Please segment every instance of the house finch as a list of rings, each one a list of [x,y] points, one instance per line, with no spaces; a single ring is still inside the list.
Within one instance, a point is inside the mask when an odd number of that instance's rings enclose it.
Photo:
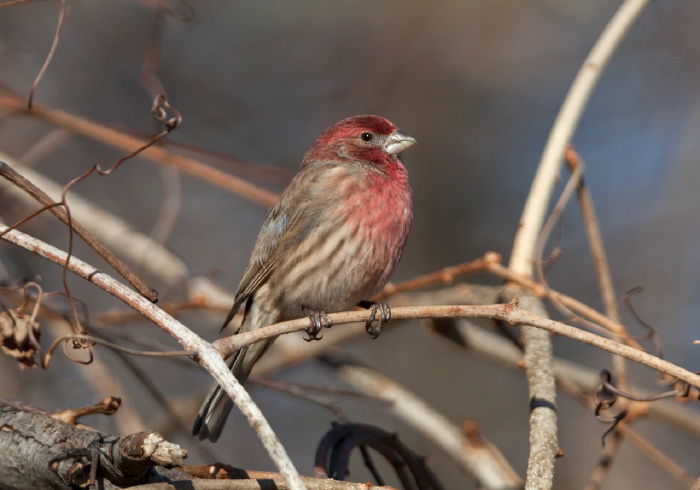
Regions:
[[[372,310],[365,329],[375,338],[390,317],[388,305],[367,301],[387,283],[400,259],[412,219],[411,194],[406,171],[398,155],[415,143],[415,139],[400,131],[389,121],[378,116],[366,115],[344,119],[325,130],[306,152],[298,173],[269,212],[257,239],[250,261],[238,288],[233,306],[225,321],[225,327],[240,307],[245,303],[245,314],[238,332],[246,332],[282,321],[308,316],[312,325],[307,331],[309,340],[318,339],[322,326],[332,326],[327,312],[344,311],[358,305]],[[193,434],[202,439],[218,440],[233,402],[217,383],[210,391],[195,420]],[[243,384],[254,365],[275,339],[268,339],[242,348],[227,361],[237,379]]]

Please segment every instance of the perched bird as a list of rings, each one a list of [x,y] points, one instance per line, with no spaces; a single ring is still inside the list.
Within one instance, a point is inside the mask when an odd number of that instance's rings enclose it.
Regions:
[[[300,170],[269,212],[256,241],[249,264],[239,285],[232,308],[225,321],[225,327],[241,306],[245,305],[245,314],[238,332],[250,331],[282,321],[308,316],[313,324],[307,331],[310,340],[318,339],[322,326],[332,326],[327,313],[347,310],[359,306],[371,309],[371,317],[366,324],[367,331],[376,338],[384,323],[391,318],[388,305],[367,301],[386,284],[400,259],[412,220],[412,199],[406,170],[399,158],[400,154],[415,143],[414,138],[400,131],[389,121],[379,116],[365,115],[344,119],[326,129],[310,147],[303,158]],[[218,384],[211,389],[195,420],[193,434],[202,439],[218,440],[233,403]],[[227,361],[239,383],[245,381],[254,365],[275,340],[270,338],[242,348]]]

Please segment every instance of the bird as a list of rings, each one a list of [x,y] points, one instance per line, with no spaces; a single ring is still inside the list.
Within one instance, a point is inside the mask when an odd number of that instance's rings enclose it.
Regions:
[[[243,320],[236,333],[250,331],[279,322],[309,316],[311,327],[307,329],[308,341],[321,339],[320,330],[333,324],[327,313],[349,310],[357,306],[369,309],[371,313],[366,323],[366,331],[375,339],[391,316],[388,305],[369,300],[388,282],[402,255],[412,220],[412,195],[406,170],[400,158],[402,152],[416,143],[414,138],[396,128],[388,119],[374,115],[360,115],[341,120],[324,130],[306,151],[298,172],[268,212],[251,254],[250,261],[236,292],[233,306],[225,320],[223,330],[241,307],[245,307]],[[193,425],[193,435],[214,442],[218,440],[233,404],[231,399],[216,383],[207,395]],[[244,384],[254,365],[273,343],[274,337],[256,342],[235,352],[227,362],[237,380]]]

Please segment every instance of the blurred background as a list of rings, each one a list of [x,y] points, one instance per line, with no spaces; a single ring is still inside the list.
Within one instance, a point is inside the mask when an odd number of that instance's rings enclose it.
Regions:
[[[304,2],[211,2],[168,3],[174,14],[163,25],[157,74],[171,102],[183,115],[183,124],[166,139],[278,170],[263,173],[225,159],[200,155],[201,160],[278,193],[295,172],[306,148],[324,128],[344,117],[367,113],[382,114],[420,142],[404,156],[415,197],[413,229],[394,282],[479,257],[491,249],[508,257],[525,198],[554,118],[580,65],[620,3],[607,1],[411,0]],[[700,369],[698,317],[700,285],[700,206],[698,154],[700,150],[700,3],[689,0],[651,2],[620,47],[596,89],[573,141],[586,164],[586,178],[598,211],[618,296],[638,285],[645,291],[634,299],[639,315],[659,332],[667,359],[692,371]],[[163,199],[176,197],[168,206],[180,206],[165,244],[197,274],[207,274],[224,288],[234,292],[267,209],[187,174],[173,180],[173,174],[137,156],[108,177],[92,176],[72,189],[147,234],[160,222]],[[35,101],[80,116],[151,135],[160,130],[149,113],[151,98],[140,77],[143,54],[153,33],[155,15],[149,3],[72,0],[53,61],[36,91]],[[424,329],[421,322],[394,324],[376,342],[361,334],[345,345],[350,352],[404,384],[456,422],[474,419],[522,476],[526,472],[529,401],[523,375],[482,362]],[[0,395],[52,410],[92,403],[107,395],[118,395],[152,429],[162,422],[162,409],[113,353],[100,349],[100,365],[79,366],[59,355],[49,371],[21,370],[10,359],[0,356]],[[60,130],[40,119],[3,113],[0,123],[0,150],[62,185],[96,163],[110,167],[124,152]],[[59,12],[59,2],[34,2],[0,9],[0,84],[26,97],[51,45]],[[255,385],[250,390],[302,473],[312,474],[314,449],[335,416],[325,409]],[[557,461],[555,488],[581,488],[600,456],[600,437],[607,427],[565,394],[558,399],[563,457]],[[577,206],[566,211],[557,242],[565,254],[547,271],[551,287],[602,309]],[[382,404],[342,397],[340,404],[352,420],[398,431],[403,441],[427,458],[447,488],[474,488],[475,483],[418,433],[398,422]],[[234,413],[219,443],[198,449],[193,438],[176,431],[166,435],[189,449],[191,463],[207,462],[209,456],[245,469],[272,469],[272,464],[239,413]],[[192,363],[135,359],[173,405],[184,412],[195,410],[209,387],[211,378]],[[624,444],[603,488],[684,488],[629,444]],[[62,291],[60,268],[7,245],[1,245],[5,284],[39,278],[45,291]],[[637,428],[693,475],[699,474],[698,441],[662,425],[642,423]],[[328,367],[313,360],[274,374],[275,378],[343,387]],[[555,354],[597,369],[610,367],[610,357],[588,346],[556,338]],[[105,293],[73,277],[69,285],[93,315],[125,307]],[[188,311],[178,317],[206,339],[216,339],[224,311]],[[53,217],[43,215],[21,228],[65,250],[68,233]],[[152,338],[175,349],[177,344],[146,321],[137,320],[115,327],[130,336]],[[29,211],[5,194],[0,194],[0,212],[8,223]],[[182,299],[182,290],[146,276],[161,291],[161,301]],[[114,417],[94,416],[84,422],[104,431],[120,431]],[[95,254],[79,243],[75,255],[109,271]],[[637,369],[634,376],[656,390],[653,371]],[[69,329],[63,322],[44,330],[45,341]],[[494,278],[479,275],[465,280],[498,285]],[[360,467],[349,479],[367,481]],[[644,332],[626,315],[632,332]]]

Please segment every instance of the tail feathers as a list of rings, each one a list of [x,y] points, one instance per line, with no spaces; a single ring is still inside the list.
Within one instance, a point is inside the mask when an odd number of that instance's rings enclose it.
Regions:
[[[195,420],[193,427],[193,435],[197,436],[200,441],[208,439],[215,443],[220,436],[229,414],[233,406],[233,402],[218,385],[212,387]]]
[[[210,390],[195,419],[192,432],[200,440],[208,439],[212,442],[216,442],[219,438],[233,405],[233,401],[217,383]],[[230,358],[227,362],[237,380],[243,385],[254,365],[272,343],[271,339],[250,345],[240,350]]]

